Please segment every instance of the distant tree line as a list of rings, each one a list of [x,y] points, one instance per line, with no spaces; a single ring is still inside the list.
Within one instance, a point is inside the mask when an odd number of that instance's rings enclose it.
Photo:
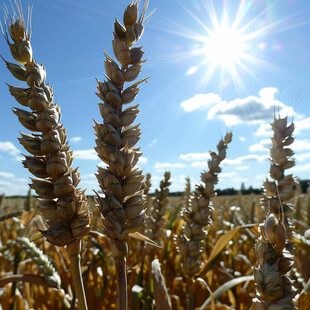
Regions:
[[[237,195],[239,191],[244,195],[251,194],[261,194],[262,192],[262,188],[254,188],[250,186],[246,188],[244,183],[242,183],[240,189],[241,190],[238,190],[232,187],[231,188],[221,189],[216,189],[216,192],[218,196],[231,195]],[[308,190],[310,180],[308,179],[306,180],[299,180],[299,181],[301,188],[301,192],[303,193],[307,193],[307,188]],[[181,191],[177,191],[175,192],[170,192],[169,195],[171,197],[180,197],[185,193]],[[24,198],[27,196],[10,196],[7,198]],[[151,196],[154,196],[154,193],[150,193]],[[35,195],[33,195],[33,197],[38,197]],[[93,195],[89,195],[90,198]]]

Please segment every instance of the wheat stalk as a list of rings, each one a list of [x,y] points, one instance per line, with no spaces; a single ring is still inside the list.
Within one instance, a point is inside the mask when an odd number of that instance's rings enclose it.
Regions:
[[[46,72],[44,67],[36,62],[32,56],[32,49],[30,41],[31,31],[31,10],[28,5],[27,26],[25,24],[21,3],[15,0],[16,11],[12,18],[5,7],[5,14],[3,34],[10,48],[12,56],[20,65],[5,61],[7,67],[14,77],[28,84],[28,88],[9,86],[10,92],[20,104],[30,108],[31,112],[17,108],[13,109],[21,124],[27,129],[35,133],[32,134],[21,134],[20,142],[31,155],[24,155],[23,165],[37,178],[31,178],[32,182],[29,186],[40,196],[39,208],[48,225],[48,229],[42,232],[49,242],[59,246],[67,246],[67,250],[71,259],[71,268],[79,270],[80,239],[90,231],[90,216],[87,205],[85,192],[77,188],[80,181],[78,170],[72,168],[73,154],[69,149],[65,128],[60,123],[61,114],[59,106],[53,102],[53,92],[49,84],[45,84]],[[81,306],[86,309],[86,303],[80,276],[74,270],[72,273]],[[12,42],[9,40],[9,34]]]
[[[150,211],[150,215],[147,217],[145,226],[146,228],[146,235],[151,239],[159,243],[163,241],[163,238],[166,232],[166,223],[167,221],[165,217],[169,203],[169,197],[168,199],[169,191],[169,186],[171,185],[170,178],[170,172],[164,172],[164,179],[160,181],[159,189],[155,189],[155,196],[152,200],[152,207]]]
[[[292,136],[294,129],[294,122],[287,126],[287,117],[283,118],[278,118],[271,124],[274,134],[272,138],[272,146],[270,150],[271,159],[270,172],[270,176],[276,181],[269,181],[267,179],[264,183],[264,196],[261,202],[264,207],[269,210],[266,218],[261,228],[261,235],[255,247],[258,263],[258,267],[254,269],[254,273],[256,292],[256,298],[253,299],[252,309],[277,309],[282,310],[297,309],[293,303],[293,299],[296,293],[293,285],[288,275],[293,263],[293,257],[291,253],[293,248],[292,243],[289,241],[292,229],[290,221],[288,217],[294,207],[287,201],[293,198],[295,193],[294,186],[296,182],[292,175],[285,176],[285,170],[294,166],[293,152],[288,146],[293,143],[294,139]]]
[[[226,157],[226,150],[228,145],[232,139],[232,133],[227,133],[223,140],[222,138],[217,146],[217,153],[213,151],[210,151],[211,158],[208,162],[208,171],[203,171],[201,175],[201,184],[196,186],[195,193],[190,197],[187,207],[186,204],[182,212],[184,223],[182,229],[182,234],[177,237],[177,242],[180,254],[181,254],[181,269],[184,277],[188,279],[188,288],[192,285],[195,275],[197,275],[201,268],[203,259],[202,256],[203,249],[202,244],[206,237],[206,232],[205,227],[211,224],[211,216],[213,208],[210,199],[215,195],[214,188],[218,181],[218,175],[221,171],[220,164]],[[188,309],[194,309],[194,294],[190,289],[188,292]]]
[[[213,151],[210,151],[211,158],[208,162],[209,171],[203,171],[201,175],[201,184],[196,186],[195,193],[191,195],[188,207],[185,207],[182,212],[184,221],[183,232],[177,239],[180,252],[182,256],[182,270],[183,274],[192,279],[200,270],[202,262],[202,243],[206,236],[206,232],[205,227],[211,224],[211,215],[213,208],[210,200],[214,195],[215,197],[214,188],[218,181],[218,175],[221,171],[220,164],[226,157],[226,152],[227,146],[231,141],[232,137],[232,133],[227,133],[224,139],[220,140],[217,146],[217,153]]]
[[[97,136],[95,149],[102,161],[106,164],[106,168],[99,167],[96,175],[103,194],[97,193],[98,205],[103,218],[104,232],[110,238],[111,252],[115,260],[118,282],[118,309],[127,309],[126,258],[128,251],[127,244],[129,233],[136,232],[143,224],[144,219],[145,197],[142,185],[143,176],[142,171],[134,167],[142,154],[136,146],[141,133],[138,125],[132,125],[138,114],[138,105],[130,106],[124,110],[124,105],[131,103],[139,92],[138,85],[148,79],[143,79],[124,89],[124,83],[134,81],[140,73],[143,61],[142,57],[144,53],[141,47],[132,47],[139,39],[143,32],[144,27],[149,17],[145,18],[148,2],[146,0],[141,14],[138,19],[138,1],[132,0],[125,10],[123,17],[124,26],[116,19],[114,26],[114,39],[112,43],[115,56],[120,66],[105,52],[105,65],[107,81],[103,82],[98,81],[98,96],[104,102],[99,104],[100,113],[103,119],[103,123],[95,123],[94,128]]]

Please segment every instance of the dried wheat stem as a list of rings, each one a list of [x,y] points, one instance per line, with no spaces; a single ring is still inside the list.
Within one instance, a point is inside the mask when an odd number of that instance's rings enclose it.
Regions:
[[[81,240],[75,240],[66,247],[67,251],[69,255],[71,265],[70,266],[71,273],[75,288],[77,297],[79,302],[79,306],[80,310],[88,310],[87,305],[85,293],[83,283],[81,270],[80,265],[80,254]]]
[[[117,278],[117,293],[118,291],[117,298],[117,310],[126,310],[127,308],[128,299],[127,286],[126,265],[126,258],[115,258],[115,266]]]

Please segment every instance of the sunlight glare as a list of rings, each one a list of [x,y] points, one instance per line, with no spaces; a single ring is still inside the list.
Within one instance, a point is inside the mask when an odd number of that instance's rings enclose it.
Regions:
[[[242,41],[242,36],[236,31],[232,28],[228,28],[224,22],[220,27],[207,38],[206,39],[206,43],[204,49],[205,54],[209,62],[215,62],[216,64],[229,69],[239,62],[243,55],[245,51],[245,46]]]

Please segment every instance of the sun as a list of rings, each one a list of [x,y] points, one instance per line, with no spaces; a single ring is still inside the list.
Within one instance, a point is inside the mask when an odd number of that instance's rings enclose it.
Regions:
[[[211,62],[217,66],[223,67],[224,69],[233,70],[236,65],[242,61],[242,59],[246,54],[246,46],[244,40],[241,33],[235,29],[228,27],[226,21],[220,25],[218,29],[210,34],[206,39],[205,44],[202,49],[202,53],[204,53],[207,60]]]
[[[171,56],[179,61],[183,59],[192,61],[193,65],[186,71],[185,75],[200,74],[200,82],[196,86],[202,90],[206,89],[211,81],[220,76],[219,87],[224,88],[232,84],[237,91],[246,89],[246,83],[249,77],[259,82],[264,82],[258,79],[257,72],[264,70],[279,72],[283,69],[269,62],[265,59],[268,52],[273,50],[273,43],[269,39],[270,35],[298,27],[302,24],[296,16],[287,16],[282,19],[269,20],[269,13],[274,10],[282,2],[278,1],[262,6],[262,11],[258,11],[253,4],[253,1],[242,0],[238,1],[200,0],[191,0],[192,5],[185,5],[180,0],[180,4],[196,23],[189,26],[183,23],[171,22],[170,30],[166,23],[163,30],[185,38],[186,44],[182,50],[182,45],[178,45],[177,52]]]

